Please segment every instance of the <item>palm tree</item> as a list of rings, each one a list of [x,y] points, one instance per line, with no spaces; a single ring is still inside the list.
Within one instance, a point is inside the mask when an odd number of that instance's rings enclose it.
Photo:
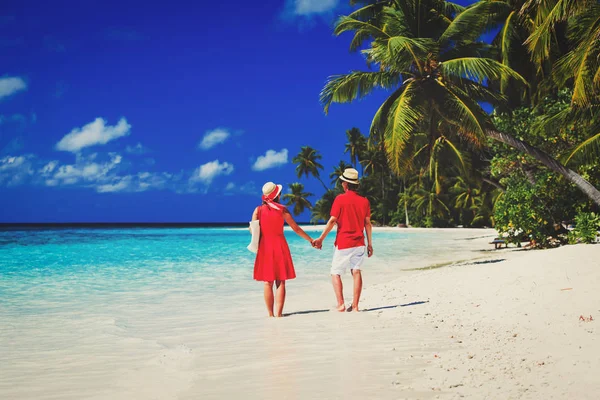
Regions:
[[[593,21],[594,15],[598,16],[598,4],[597,0],[527,0],[523,7],[523,11],[531,13],[534,23],[534,28],[531,34],[525,42],[531,54],[533,60],[540,66],[545,62],[552,59],[556,54],[556,48],[563,44],[557,38],[557,34],[559,30],[564,28],[564,24],[571,18],[575,16],[583,16],[584,18],[576,21],[576,24],[582,24],[583,31],[593,27],[597,22]],[[578,40],[589,43],[588,39],[592,39],[592,36],[585,38],[581,36]],[[585,44],[581,50],[585,53]]]
[[[323,166],[318,162],[322,157],[318,151],[308,146],[302,146],[299,154],[295,156],[292,160],[293,163],[297,164],[296,169],[297,177],[300,178],[303,174],[307,177],[311,175],[319,180],[327,192],[328,188],[324,183],[320,178],[319,169],[323,170]]]
[[[480,195],[482,191],[480,186],[473,182],[461,176],[457,176],[456,181],[454,185],[451,189],[451,192],[456,195],[455,200],[455,205],[457,209],[468,210],[472,210],[476,204],[477,199]]]
[[[413,198],[414,205],[417,212],[420,213],[430,219],[437,218],[443,219],[450,214],[450,210],[446,204],[443,195],[438,194],[435,190],[427,190],[424,188],[417,188],[414,192]]]
[[[358,128],[353,128],[346,131],[346,134],[348,142],[345,146],[345,153],[350,153],[350,159],[353,167],[356,168],[356,166],[367,146],[367,142],[366,137],[362,134]]]
[[[283,200],[286,200],[288,206],[293,205],[293,212],[295,216],[297,216],[304,212],[305,208],[311,209],[312,205],[307,198],[314,195],[308,192],[304,192],[304,185],[300,183],[290,183],[289,186],[291,192],[283,195]]]
[[[459,214],[459,219],[466,219],[465,214],[469,216],[468,220],[463,220],[463,224],[468,225],[473,221],[479,208],[478,206],[483,192],[482,187],[482,181],[477,182],[473,179],[471,179],[461,176],[457,176],[455,179],[455,184],[450,188],[450,192],[455,195],[454,201],[455,207]]]
[[[337,194],[334,190],[327,190],[321,199],[317,201],[311,211],[311,223],[317,223],[320,221],[325,221],[329,220],[330,216],[331,209],[334,201]]]
[[[488,81],[512,80],[526,85],[524,78],[509,67],[495,60],[490,46],[473,39],[474,32],[462,21],[459,14],[456,18],[442,17],[446,11],[444,2],[429,0],[406,0],[390,3],[393,7],[382,6],[378,16],[363,20],[356,13],[340,18],[335,29],[335,34],[351,31],[356,34],[350,48],[370,37],[374,41],[363,51],[369,65],[377,65],[379,70],[365,72],[359,71],[330,77],[321,93],[321,101],[327,114],[331,103],[348,103],[367,95],[378,87],[393,91],[373,117],[370,133],[371,137],[382,138],[393,171],[401,175],[409,168],[414,154],[412,150],[416,132],[425,132],[431,144],[426,148],[429,153],[434,151],[434,143],[440,138],[453,149],[458,149],[457,141],[464,141],[476,148],[483,145],[487,136],[500,141],[528,154],[575,184],[600,206],[600,192],[580,176],[545,153],[516,138],[495,129],[488,114],[480,106],[480,101],[500,105],[506,97],[486,85]],[[454,127],[449,134],[438,130],[440,123]],[[415,7],[409,16],[403,8],[409,4]],[[430,29],[424,30],[421,23]]]
[[[461,24],[455,24],[458,31],[468,26],[474,34],[480,35],[495,29],[499,29],[492,41],[497,50],[497,58],[502,64],[511,68],[527,79],[530,89],[525,91],[522,85],[513,85],[510,80],[504,77],[498,82],[489,82],[492,86],[508,97],[508,103],[511,109],[524,105],[531,104],[546,93],[540,90],[539,82],[544,78],[544,64],[536,64],[530,59],[527,47],[523,44],[533,31],[535,27],[535,23],[525,7],[527,0],[481,0],[469,6],[455,18]]]
[[[573,10],[577,15],[571,19],[567,31],[567,36],[573,46],[572,50],[558,60],[555,67],[555,76],[560,85],[564,86],[569,81],[573,80],[573,91],[572,104],[577,107],[589,107],[593,104],[598,104],[600,92],[600,4],[596,1],[580,0],[576,6],[587,5],[585,8]],[[561,19],[567,17],[561,15]],[[553,29],[550,25],[547,29]]]
[[[331,184],[335,186],[340,183],[339,182],[339,178],[343,173],[345,169],[350,168],[353,166],[351,165],[346,162],[342,160],[341,160],[338,165],[334,167],[334,171],[328,176],[331,178]]]

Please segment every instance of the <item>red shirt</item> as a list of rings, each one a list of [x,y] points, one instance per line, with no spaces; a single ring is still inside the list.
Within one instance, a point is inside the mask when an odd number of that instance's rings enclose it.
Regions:
[[[339,195],[335,198],[330,215],[337,218],[337,232],[335,244],[338,249],[343,249],[362,246],[365,246],[364,238],[365,218],[371,216],[369,200],[353,191],[349,190],[345,193]]]

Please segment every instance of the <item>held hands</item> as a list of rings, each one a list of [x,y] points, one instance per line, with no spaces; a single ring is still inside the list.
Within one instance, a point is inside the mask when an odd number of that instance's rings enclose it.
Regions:
[[[319,239],[312,240],[311,243],[312,247],[316,249],[321,250],[322,246],[322,239],[318,238]]]

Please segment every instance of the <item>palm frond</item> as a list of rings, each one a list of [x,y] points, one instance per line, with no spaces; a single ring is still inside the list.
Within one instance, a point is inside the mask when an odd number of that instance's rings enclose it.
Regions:
[[[396,101],[403,93],[407,86],[407,81],[406,83],[398,89],[387,98],[379,108],[375,114],[371,124],[369,135],[369,142],[373,142],[374,140],[379,141],[382,139],[384,133],[388,115],[392,106]]]
[[[324,108],[325,113],[327,114],[331,103],[349,103],[370,93],[376,88],[392,89],[399,84],[400,77],[396,74],[392,74],[386,71],[376,72],[371,72],[355,71],[350,74],[331,76],[326,83],[320,94],[320,101]]]
[[[444,138],[444,144],[448,146],[451,150],[452,153],[459,163],[464,173],[467,169],[468,163],[465,157],[461,151],[458,148],[449,138],[445,137]]]
[[[589,138],[574,148],[566,160],[565,165],[567,165],[571,160],[575,161],[586,162],[597,162],[600,157],[600,133],[599,133]]]
[[[409,26],[407,25],[405,16],[402,9],[389,7],[384,7],[380,15],[381,18],[380,23],[386,33],[390,36],[411,36],[411,31]]]
[[[573,19],[573,28],[570,28],[569,36],[576,39],[577,46],[571,51],[557,61],[553,72],[559,84],[563,86],[569,79],[573,78],[574,82],[572,103],[584,107],[589,105],[594,92],[594,77],[593,75],[600,66],[599,53],[600,55],[600,6],[589,8],[589,12],[579,17]]]
[[[357,20],[366,21],[370,20],[374,18],[380,13],[382,8],[386,5],[386,2],[377,2],[372,4],[368,4],[354,11],[347,16]]]
[[[437,110],[449,120],[456,121],[460,121],[460,125],[456,125],[458,133],[464,138],[479,148],[485,141],[485,131],[489,121],[487,114],[481,108],[477,102],[469,98],[468,95],[457,87],[452,85],[447,85],[439,81],[435,81],[439,87],[441,93],[440,97],[445,99],[444,108]]]
[[[337,21],[334,31],[334,35],[338,36],[345,32],[354,32],[354,37],[350,46],[350,51],[354,51],[358,50],[364,41],[370,38],[386,38],[390,36],[377,26],[365,21],[363,21],[346,16],[341,16]]]
[[[598,68],[594,76],[593,80],[594,84],[598,87],[600,87],[600,66],[598,66]]]
[[[444,48],[442,53],[439,57],[439,61],[444,61],[457,58],[473,57],[482,58],[488,58],[495,59],[498,57],[499,53],[498,49],[496,45],[482,42],[461,42],[449,48]]]
[[[555,131],[557,127],[562,127],[567,125],[571,121],[576,119],[576,114],[572,108],[565,108],[554,114],[543,113],[531,127],[531,131],[536,134],[541,135]]]
[[[577,15],[596,3],[596,0],[530,0],[522,7],[522,12],[535,10],[535,28],[524,44],[528,47],[534,61],[541,67],[543,62],[550,57],[552,37],[555,32],[555,27],[557,23],[565,21],[569,18]]]
[[[390,166],[396,173],[401,173],[404,160],[399,157],[408,143],[415,129],[423,114],[423,107],[418,100],[418,86],[414,81],[410,81],[406,86],[401,94],[394,102],[390,108],[384,133],[384,140]]]
[[[440,43],[444,44],[450,41],[475,41],[484,33],[493,26],[498,23],[502,16],[510,13],[510,4],[500,1],[479,1],[465,9],[454,17],[451,23],[446,29],[439,39]]]
[[[518,21],[517,22],[518,16],[516,11],[512,11],[506,19],[503,27],[499,35],[500,41],[501,56],[502,64],[510,68],[511,50],[513,46],[513,40],[517,38],[516,30]],[[508,85],[509,79],[505,78],[502,78],[500,84],[501,92],[505,93]]]
[[[457,14],[463,12],[466,8],[466,7],[450,1],[445,1],[444,3],[446,16],[451,17],[452,17]]]
[[[509,77],[527,86],[527,81],[518,73],[509,67],[495,60],[487,58],[464,57],[445,61],[441,63],[440,68],[445,75],[462,77],[466,77],[477,82],[482,83],[488,80],[498,80]]]
[[[506,105],[508,99],[505,95],[484,85],[464,78],[451,77],[449,80],[452,84],[462,88],[469,97],[479,102],[486,102],[496,107]]]
[[[422,65],[421,60],[430,52],[435,45],[435,42],[426,38],[412,38],[399,36],[395,36],[387,39],[387,49],[391,59],[399,61],[393,64],[397,67],[393,70],[406,70],[408,66],[401,62],[401,60],[406,59],[406,55],[410,54],[410,61],[414,63],[421,72],[422,70]]]

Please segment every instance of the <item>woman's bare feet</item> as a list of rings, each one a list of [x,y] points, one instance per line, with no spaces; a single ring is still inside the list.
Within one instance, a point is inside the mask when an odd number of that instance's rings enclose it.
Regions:
[[[337,306],[336,310],[339,312],[345,312],[346,310],[346,308],[344,304]]]

